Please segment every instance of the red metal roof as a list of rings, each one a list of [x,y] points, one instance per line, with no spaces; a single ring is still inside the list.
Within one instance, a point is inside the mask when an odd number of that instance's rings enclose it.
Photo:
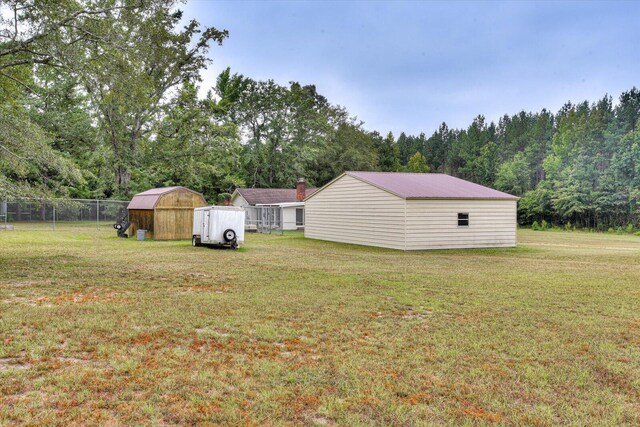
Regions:
[[[153,210],[160,197],[164,194],[180,189],[183,189],[187,191],[193,192],[194,191],[186,188],[187,187],[175,186],[170,187],[155,188],[136,194],[132,199],[126,209],[145,210]]]
[[[346,172],[347,175],[368,183],[405,199],[420,198],[447,199],[507,199],[518,200],[517,196],[506,193],[445,174],[427,173],[368,172],[367,172]]]
[[[268,188],[237,188],[237,190],[240,194],[250,205],[263,204],[274,204],[296,202],[296,189],[284,189],[276,188],[272,189]],[[319,189],[315,188],[307,188],[305,192],[307,197],[309,196]]]

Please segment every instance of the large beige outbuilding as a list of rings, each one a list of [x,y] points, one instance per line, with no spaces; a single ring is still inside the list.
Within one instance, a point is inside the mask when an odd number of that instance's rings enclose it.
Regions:
[[[459,248],[516,247],[517,211],[518,197],[444,174],[372,172],[346,172],[305,199],[305,237],[315,239],[404,250],[413,250]]]

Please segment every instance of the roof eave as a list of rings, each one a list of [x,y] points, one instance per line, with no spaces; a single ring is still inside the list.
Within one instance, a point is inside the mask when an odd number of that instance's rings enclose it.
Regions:
[[[407,200],[511,200],[515,201],[520,200],[520,197],[514,196],[512,197],[403,197]]]

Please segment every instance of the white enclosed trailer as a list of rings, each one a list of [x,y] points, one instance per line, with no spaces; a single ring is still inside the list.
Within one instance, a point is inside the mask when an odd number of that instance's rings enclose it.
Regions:
[[[209,206],[194,209],[193,233],[192,242],[192,246],[228,246],[235,249],[244,242],[244,230],[245,212],[243,208],[231,206]]]

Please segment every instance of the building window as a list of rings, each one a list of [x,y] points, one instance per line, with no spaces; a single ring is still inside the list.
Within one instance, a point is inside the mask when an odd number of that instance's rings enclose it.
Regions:
[[[463,226],[468,227],[469,225],[469,214],[467,213],[458,213],[458,226]]]
[[[302,208],[296,208],[296,226],[304,226],[304,209]]]

